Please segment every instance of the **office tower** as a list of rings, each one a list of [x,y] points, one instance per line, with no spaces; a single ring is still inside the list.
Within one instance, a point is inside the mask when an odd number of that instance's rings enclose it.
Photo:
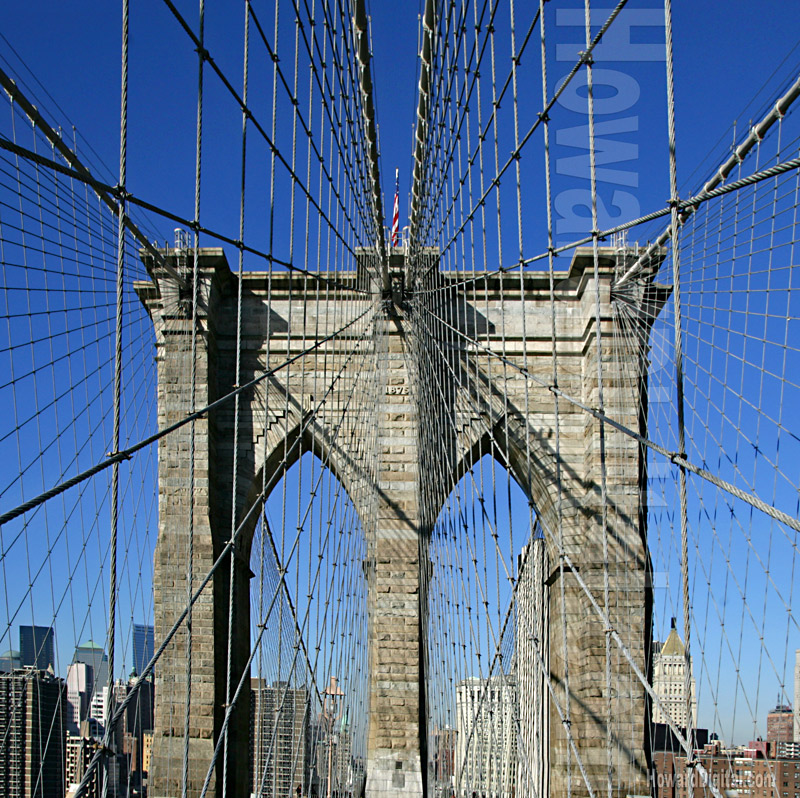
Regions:
[[[73,659],[73,663],[84,663],[91,666],[93,670],[94,686],[93,692],[95,693],[100,690],[108,684],[109,675],[108,670],[108,658],[102,647],[90,640],[76,647]]]
[[[32,626],[20,626],[19,631],[21,657],[23,666],[31,666],[43,671],[50,667],[55,668],[53,633],[52,627]]]
[[[795,656],[794,683],[794,742],[800,742],[800,649],[796,649]]]
[[[9,649],[9,650],[0,655],[0,672],[12,672],[12,671],[22,667],[21,654],[18,650]]]
[[[0,674],[0,729],[4,730],[5,742],[0,748],[0,794],[6,798],[48,798],[64,795],[65,787],[66,700],[66,684],[46,671],[27,669]]]
[[[653,662],[653,689],[660,699],[661,708],[654,701],[653,710],[653,723],[668,723],[671,719],[679,728],[696,727],[696,698],[695,681],[691,673],[691,657],[689,661],[690,677],[690,704],[691,718],[687,718],[686,685],[686,666],[685,647],[676,630],[676,619],[672,617],[670,633],[662,647],[655,652]]]
[[[290,688],[287,682],[279,682],[269,686],[265,680],[253,678],[251,682],[251,714],[250,733],[251,793],[255,795],[274,796],[281,798],[295,798],[297,785],[301,787],[303,794],[307,794],[310,759],[308,747],[308,727],[310,708],[307,688]]]
[[[77,787],[90,763],[95,751],[95,741],[89,738],[78,736],[73,736],[70,732],[66,740],[66,780],[68,795],[74,792]],[[88,798],[100,798],[100,770],[96,769],[86,788],[84,795]]]
[[[134,624],[132,636],[133,652],[133,667],[136,674],[140,675],[153,656],[154,652],[154,627],[150,625]]]
[[[142,770],[147,773],[150,773],[152,752],[153,738],[154,736],[152,731],[143,733],[142,762]]]
[[[131,786],[141,787],[144,767],[143,763],[145,735],[153,729],[154,685],[151,680],[143,680],[139,685],[135,695],[129,703],[118,727],[119,751],[125,758],[125,770],[129,774]],[[126,699],[137,680],[133,673],[127,683],[118,681],[115,686],[115,701],[118,706]]]
[[[105,720],[108,704],[110,689],[108,685],[101,688],[95,685],[92,695],[89,707],[89,718],[96,722],[101,736],[105,733]]]
[[[517,687],[514,675],[501,674],[490,679],[468,678],[458,683],[456,698],[457,724],[457,741],[455,791],[458,796],[485,795],[512,795],[516,786],[518,706]]]
[[[66,721],[69,732],[74,735],[78,735],[82,721],[88,720],[93,684],[93,668],[85,663],[79,662],[68,666],[66,683],[67,687],[67,708]]]
[[[767,716],[767,741],[772,742],[789,743],[793,742],[794,736],[794,721],[792,707],[781,703],[779,694],[777,706],[769,712]]]
[[[545,540],[535,536],[523,549],[518,559],[518,582],[517,589],[515,667],[519,695],[518,792],[527,795],[548,795],[549,719],[550,698],[544,673],[549,670],[548,588],[546,582],[548,576]]]

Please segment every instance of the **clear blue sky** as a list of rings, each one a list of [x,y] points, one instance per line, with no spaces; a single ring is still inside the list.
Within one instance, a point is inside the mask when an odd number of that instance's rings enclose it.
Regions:
[[[780,0],[760,2],[674,3],[679,177],[684,182],[721,139],[728,145],[732,122],[744,111],[742,128],[756,112],[744,109],[786,57],[796,65],[800,6]],[[0,11],[0,30],[115,174],[118,160],[120,42],[120,3],[43,0],[29,3],[5,3]],[[130,187],[134,193],[162,205],[190,213],[192,200],[191,167],[194,153],[177,151],[177,142],[193,141],[194,111],[194,63],[188,56],[190,49],[175,20],[159,0],[132,1]],[[367,4],[371,14],[384,192],[391,194],[395,167],[400,167],[401,193],[408,192],[416,98],[418,19],[423,1],[402,3],[373,0]],[[241,11],[235,3],[207,3],[209,49],[218,57],[236,86],[240,85]],[[649,193],[645,184],[640,191],[642,211],[664,203],[666,184]],[[237,208],[217,215],[222,225],[235,228]],[[648,139],[646,119],[641,119],[639,142],[645,159]],[[660,8],[656,0],[632,0],[629,8]],[[177,3],[189,19],[196,19],[196,2]],[[539,103],[540,87],[522,86],[521,93],[530,92],[534,102]],[[663,80],[655,88],[653,101],[662,109]],[[524,3],[518,3],[518,17],[527,18]],[[562,42],[567,34],[554,30],[553,39]],[[564,3],[564,7],[581,7],[579,0]],[[290,15],[291,6],[284,3],[280,13]],[[651,168],[644,159],[641,172]],[[554,69],[551,81],[561,76]]]

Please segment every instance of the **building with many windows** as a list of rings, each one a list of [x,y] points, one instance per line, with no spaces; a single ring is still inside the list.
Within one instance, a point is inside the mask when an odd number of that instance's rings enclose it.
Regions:
[[[152,625],[136,624],[134,622],[132,634],[133,660],[133,669],[137,675],[142,674],[145,668],[152,658],[154,654],[154,628]]]
[[[455,787],[455,795],[469,797],[476,793],[486,798],[511,798],[516,792],[518,707],[516,678],[510,674],[500,674],[489,679],[469,678],[458,683],[456,696],[457,732]]]
[[[108,670],[108,658],[102,646],[97,645],[94,641],[90,640],[76,647],[75,653],[73,659],[73,663],[84,663],[91,666],[93,670],[93,683],[94,685],[93,694],[99,691],[108,684],[109,675]]]
[[[653,710],[653,723],[674,723],[677,727],[685,729],[689,726],[696,726],[697,711],[695,681],[691,671],[691,657],[688,662],[689,674],[689,689],[690,693],[688,703],[691,717],[687,719],[686,676],[687,672],[686,649],[676,630],[676,619],[672,617],[670,633],[663,645],[654,644],[653,675],[653,689],[660,699],[661,707],[654,701]]]
[[[19,630],[21,662],[22,667],[33,667],[43,671],[49,668],[55,669],[54,646],[54,633],[51,627],[20,625]]]
[[[518,556],[518,572],[514,671],[516,676],[519,700],[519,727],[517,784],[520,795],[549,795],[549,718],[550,698],[545,674],[549,669],[549,656],[548,573],[545,540],[540,536],[534,536]]]
[[[66,683],[67,687],[67,710],[66,721],[69,732],[74,735],[78,734],[82,722],[88,719],[93,686],[93,671],[91,666],[84,663],[73,663],[68,666]]]
[[[707,745],[696,754],[695,761],[702,766],[709,780],[722,795],[740,798],[800,798],[800,759],[761,757],[751,750],[745,756],[742,751],[724,749],[718,743]],[[687,767],[685,756],[672,752],[656,752],[654,756],[656,798],[707,798],[712,795],[697,766]]]
[[[48,798],[65,795],[66,684],[50,672],[26,667],[10,673],[0,673],[0,729],[4,729],[4,743],[0,748],[0,794],[6,798]]]
[[[796,649],[795,656],[794,681],[794,741],[800,742],[800,649]]]
[[[268,684],[266,680],[253,678],[251,684],[250,758],[251,780],[251,794],[281,798],[296,798],[296,789],[299,785],[303,794],[307,794],[311,759],[309,752],[309,725],[310,705],[308,692],[305,687],[291,688],[287,682]]]
[[[775,708],[770,711],[767,716],[767,741],[773,742],[790,743],[794,742],[794,720],[792,707],[785,704],[781,704],[779,700]]]

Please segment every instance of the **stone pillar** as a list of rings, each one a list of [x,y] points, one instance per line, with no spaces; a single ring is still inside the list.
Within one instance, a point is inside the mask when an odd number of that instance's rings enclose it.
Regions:
[[[423,792],[424,709],[423,705],[420,573],[421,554],[425,549],[421,534],[418,491],[417,408],[410,395],[408,351],[402,317],[394,316],[379,322],[387,341],[384,400],[378,408],[378,443],[381,458],[377,523],[371,543],[372,557],[369,588],[370,694],[366,796],[370,798],[421,796]]]
[[[159,441],[159,528],[154,560],[155,641],[162,641],[188,603],[187,572],[189,545],[189,511],[193,503],[193,589],[197,589],[230,535],[230,492],[219,488],[222,475],[230,472],[219,453],[230,449],[219,442],[219,413],[197,419],[194,431],[194,490],[192,494],[189,478],[191,427],[190,423]],[[227,560],[193,607],[191,628],[192,642],[191,710],[189,725],[189,796],[199,796],[224,716],[227,681],[227,650],[230,564]],[[148,264],[155,281],[135,284],[137,292],[152,318],[156,334],[158,377],[158,428],[180,421],[189,412],[192,365],[191,268],[192,253],[164,252],[175,267],[186,270],[189,287],[184,288],[152,262]],[[149,794],[155,798],[172,798],[181,794],[184,742],[188,628],[185,622],[159,661],[155,671],[156,700]],[[230,274],[222,250],[204,249],[200,258],[195,407],[200,409],[220,396],[216,311],[221,296],[227,291]],[[248,743],[246,733],[249,710],[249,689],[238,703],[229,741],[228,795],[237,798],[248,794]],[[234,689],[249,651],[249,570],[244,559],[237,557],[235,606],[238,613],[233,651],[232,681]],[[222,792],[222,756],[211,781],[211,796]]]
[[[590,414],[564,401],[560,402],[564,548],[573,565],[642,672],[646,673],[650,636],[649,566],[640,445],[630,436],[605,424],[601,447],[601,423]],[[563,711],[569,701],[570,730],[592,789],[601,792],[608,779],[609,758],[615,795],[648,795],[648,731],[645,727],[649,698],[616,641],[610,639],[610,686],[607,682],[606,628],[570,569],[564,573],[564,602],[562,606],[558,553],[551,548],[550,631],[551,671]],[[599,255],[600,333],[598,337],[593,256],[590,248],[577,250],[569,274],[575,286],[573,321],[562,328],[561,390],[592,408],[599,408],[598,342],[602,349],[602,373],[605,414],[640,433],[640,403],[645,400],[641,373],[650,327],[669,289],[662,287],[629,297],[625,324],[614,308],[610,288],[622,254],[603,248]],[[589,794],[557,712],[550,711],[551,794],[567,795],[569,781],[573,797]],[[604,544],[601,474],[606,469],[606,554]],[[580,355],[580,369],[570,368],[570,360]],[[603,592],[606,574],[609,582],[608,606]],[[570,356],[570,339],[579,345]],[[563,688],[568,673],[569,699]],[[547,519],[555,531],[558,519]],[[651,303],[643,314],[644,302]],[[567,642],[564,652],[564,625]]]
[[[601,423],[583,407],[563,397],[559,401],[559,448],[556,452],[554,396],[547,388],[552,382],[552,347],[557,347],[559,390],[589,408],[599,408],[598,339],[593,249],[578,248],[568,272],[557,275],[555,293],[555,338],[553,342],[549,278],[545,272],[499,275],[480,281],[480,292],[451,295],[452,306],[433,309],[454,326],[535,377],[529,381],[476,349],[467,352],[462,337],[444,332],[445,351],[463,350],[460,356],[471,370],[461,372],[453,407],[440,412],[463,412],[464,439],[459,441],[460,475],[490,448],[483,442],[489,434],[505,450],[514,477],[530,497],[545,531],[544,585],[521,584],[517,610],[523,614],[528,591],[542,590],[545,600],[548,675],[562,714],[569,708],[570,731],[593,792],[602,792],[607,782],[609,751],[615,795],[648,795],[648,701],[646,691],[615,641],[611,641],[611,685],[606,682],[606,628],[577,579],[581,578],[599,605],[605,608],[604,577],[609,579],[608,613],[611,627],[618,632],[635,664],[646,674],[652,608],[646,521],[645,454],[636,439],[607,425],[601,456]],[[646,432],[646,363],[650,328],[671,288],[653,283],[654,269],[627,289],[620,308],[610,292],[616,271],[624,271],[635,254],[603,247],[599,253],[600,322],[605,411],[635,432]],[[550,705],[542,712],[529,702],[519,710],[527,730],[539,736],[543,769],[538,773],[539,749],[527,764],[552,796],[587,796],[589,792],[548,689],[539,696],[521,695],[521,701],[545,701]],[[602,461],[607,475],[607,559],[603,547]],[[570,562],[560,569],[560,535]]]

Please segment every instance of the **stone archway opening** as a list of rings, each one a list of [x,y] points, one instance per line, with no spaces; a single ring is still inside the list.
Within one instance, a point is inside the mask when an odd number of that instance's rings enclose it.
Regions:
[[[368,693],[366,538],[358,510],[344,486],[327,464],[327,458],[307,450],[274,481],[254,531],[250,551],[250,647],[255,652],[251,668],[250,720],[250,794],[292,796],[300,784],[303,795],[337,794],[355,794],[363,787]]]
[[[463,473],[445,500],[430,535],[427,598],[426,672],[429,752],[429,794],[470,796],[474,793],[490,795],[535,794],[544,786],[548,703],[543,692],[548,659],[546,586],[543,579],[547,558],[541,529],[532,502],[503,463],[504,455],[491,446],[464,466]]]

